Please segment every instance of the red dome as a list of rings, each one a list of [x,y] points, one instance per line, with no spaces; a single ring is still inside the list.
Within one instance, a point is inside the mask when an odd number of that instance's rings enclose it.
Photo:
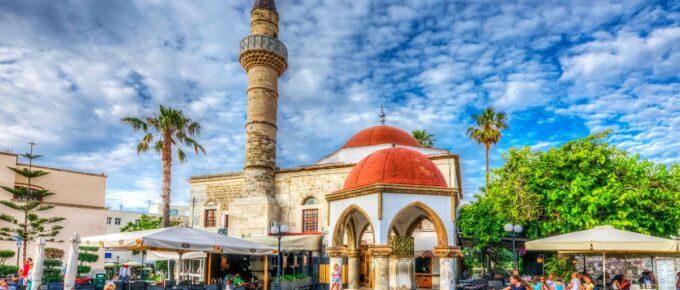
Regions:
[[[347,142],[342,148],[367,146],[383,144],[396,144],[417,147],[421,147],[420,143],[410,134],[398,128],[384,125],[376,126],[365,129],[357,133],[352,137]]]
[[[416,151],[404,148],[388,148],[374,152],[363,159],[354,167],[345,181],[343,189],[350,189],[379,183],[413,185],[448,187],[443,175],[434,163],[424,155]]]

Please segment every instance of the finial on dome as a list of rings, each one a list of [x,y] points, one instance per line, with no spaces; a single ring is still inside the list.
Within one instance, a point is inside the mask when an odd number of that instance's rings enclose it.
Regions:
[[[277,13],[276,8],[275,1],[273,0],[255,0],[255,2],[252,10],[259,9],[261,8],[270,10],[276,13]]]
[[[380,122],[383,125],[385,125],[386,118],[386,114],[385,116],[383,105],[381,105],[381,112],[379,116]]]

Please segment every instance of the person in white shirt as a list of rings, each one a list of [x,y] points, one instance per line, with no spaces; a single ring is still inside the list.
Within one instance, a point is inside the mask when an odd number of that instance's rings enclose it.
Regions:
[[[119,270],[119,280],[126,282],[130,281],[129,280],[129,276],[130,272],[129,273],[129,268],[128,264],[123,264]]]

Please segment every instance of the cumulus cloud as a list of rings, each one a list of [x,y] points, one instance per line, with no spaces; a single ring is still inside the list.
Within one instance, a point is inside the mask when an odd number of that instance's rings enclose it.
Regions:
[[[381,1],[322,0],[279,1],[281,39],[289,49],[289,68],[280,81],[278,163],[283,167],[309,164],[342,145],[355,131],[377,124],[380,105],[386,106],[388,123],[408,130],[427,129],[435,134],[437,146],[462,154],[465,192],[475,192],[483,181],[482,149],[463,134],[471,122],[469,114],[490,105],[510,113],[511,129],[493,153],[492,165],[503,162],[497,154],[512,145],[534,144],[534,148],[549,148],[565,140],[606,128],[618,129],[612,141],[629,150],[663,162],[678,161],[669,151],[677,149],[678,103],[679,21],[676,3],[651,5],[644,1],[536,1],[495,3],[405,0]],[[155,155],[137,155],[133,147],[139,136],[119,123],[121,116],[150,114],[161,104],[180,108],[203,125],[201,140],[209,155],[190,158],[188,163],[174,167],[174,199],[186,203],[188,176],[242,169],[247,78],[238,62],[238,42],[249,33],[250,0],[229,1],[177,2],[123,0],[111,2],[70,0],[61,2],[3,1],[0,7],[0,78],[0,146],[22,151],[27,140],[35,140],[51,165],[109,174],[109,201],[142,207],[157,195],[160,182],[160,163]]]

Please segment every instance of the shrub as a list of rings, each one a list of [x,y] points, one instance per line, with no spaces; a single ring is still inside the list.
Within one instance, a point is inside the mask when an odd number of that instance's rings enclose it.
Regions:
[[[65,253],[64,250],[56,248],[45,248],[45,258],[48,259],[56,259],[60,260],[63,259]]]
[[[4,264],[7,259],[14,257],[15,252],[11,250],[0,250],[0,264]]]
[[[12,265],[0,265],[0,277],[4,277],[9,276],[9,275],[18,273],[19,267]]]
[[[44,262],[44,267],[48,268],[52,268],[56,267],[57,268],[61,267],[63,263],[61,260],[53,259],[45,259]]]
[[[91,267],[90,266],[80,265],[82,266],[78,266],[77,271],[79,273],[89,273],[91,271]]]

